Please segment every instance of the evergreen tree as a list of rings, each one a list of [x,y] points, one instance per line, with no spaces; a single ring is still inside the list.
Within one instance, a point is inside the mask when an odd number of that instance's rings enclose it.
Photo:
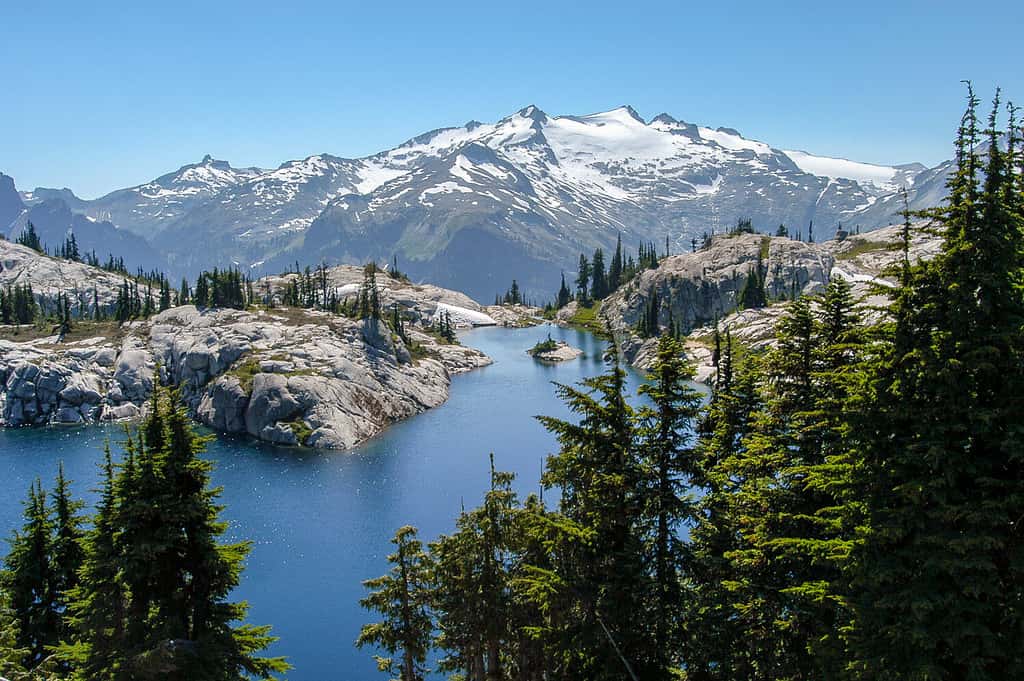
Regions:
[[[16,240],[17,244],[25,246],[43,254],[44,250],[32,221],[28,221],[25,228],[19,235]]]
[[[52,526],[41,481],[37,480],[30,488],[24,507],[25,524],[20,532],[16,532],[10,542],[11,549],[5,560],[5,570],[0,575],[0,590],[6,591],[17,620],[18,632],[17,645],[29,651],[22,664],[33,669],[48,655],[47,647],[57,644],[60,628],[60,617],[53,601],[53,585],[51,552]]]
[[[606,271],[605,273],[604,255],[602,249],[598,248],[594,253],[591,266],[591,296],[596,300],[601,300],[609,293]]]
[[[575,282],[577,290],[577,300],[581,306],[587,306],[589,300],[588,296],[590,277],[592,269],[584,254],[580,255],[576,281]]]
[[[656,359],[640,392],[651,400],[651,406],[642,408],[638,415],[641,426],[639,447],[643,457],[643,469],[646,473],[643,496],[647,501],[643,512],[651,537],[650,562],[654,565],[652,603],[653,631],[652,650],[657,662],[653,665],[659,677],[668,678],[670,671],[680,665],[678,642],[681,637],[683,621],[681,614],[682,588],[679,571],[682,554],[680,528],[693,521],[694,507],[687,491],[698,474],[695,454],[689,443],[702,402],[700,395],[690,386],[695,370],[686,362],[682,343],[667,334],[659,339]]]
[[[871,678],[1002,679],[1024,676],[1024,606],[1019,594],[1024,565],[1024,536],[1017,530],[1024,501],[1024,426],[1019,415],[1024,412],[1024,295],[1021,284],[1024,267],[1023,220],[1019,179],[1020,158],[1000,148],[995,106],[986,133],[989,142],[982,186],[978,179],[983,163],[977,151],[980,135],[974,93],[969,89],[967,110],[961,122],[956,145],[956,170],[949,182],[949,199],[932,217],[941,225],[945,238],[942,252],[929,262],[911,265],[907,281],[895,296],[893,338],[855,399],[865,418],[856,420],[860,476],[851,491],[866,502],[861,541],[854,548],[850,594],[855,616],[851,642],[855,672]]]
[[[649,644],[650,624],[644,616],[644,594],[650,593],[650,579],[645,570],[640,532],[642,505],[640,489],[641,467],[636,447],[633,411],[624,398],[625,374],[618,363],[616,348],[609,352],[607,373],[582,382],[580,388],[558,385],[558,394],[581,420],[576,423],[545,416],[537,417],[559,439],[560,451],[548,459],[543,481],[546,487],[557,487],[561,490],[560,512],[589,535],[587,542],[575,546],[574,572],[558,576],[561,587],[574,601],[573,614],[565,624],[574,649],[573,677],[595,679],[646,678],[658,662]]]
[[[0,676],[11,681],[28,681],[30,677],[24,666],[24,661],[28,656],[28,650],[19,646],[19,635],[16,615],[11,608],[7,597],[4,591],[0,588]]]
[[[258,653],[273,641],[268,628],[237,623],[245,617],[247,605],[226,600],[239,581],[243,561],[250,548],[249,542],[218,543],[228,524],[218,519],[221,509],[215,502],[220,490],[209,488],[210,462],[199,458],[207,440],[196,434],[183,407],[178,407],[169,391],[157,389],[136,441],[129,442],[125,463],[111,484],[109,475],[95,525],[110,531],[91,534],[86,546],[86,560],[73,609],[81,638],[70,651],[83,670],[93,670],[84,678],[121,679],[217,680],[253,677],[266,678],[289,667],[281,658],[259,658]],[[115,571],[115,579],[102,580]]]
[[[561,282],[556,301],[556,308],[560,309],[566,306],[570,302],[572,295],[566,284],[564,273],[564,271],[561,276]]]
[[[621,239],[621,232],[617,237],[616,247],[613,256],[609,265],[608,276],[608,288],[609,292],[616,290],[623,282],[623,272],[624,266]]]
[[[394,566],[388,574],[374,579],[367,580],[362,584],[372,592],[359,602],[364,608],[382,614],[383,621],[362,626],[356,646],[376,645],[391,653],[400,655],[399,659],[376,656],[380,670],[392,674],[398,674],[399,681],[420,681],[428,670],[425,663],[434,626],[429,610],[430,593],[428,589],[431,569],[429,556],[424,552],[414,527],[404,526],[398,530],[392,541],[397,550],[388,556],[388,561]]]
[[[83,538],[84,534],[82,528],[83,518],[80,513],[85,504],[80,501],[73,499],[70,493],[70,482],[65,478],[63,464],[61,463],[52,497],[53,501],[52,512],[53,532],[50,554],[51,567],[50,571],[49,598],[61,621],[60,629],[55,636],[55,640],[64,640],[68,632],[64,617],[70,603],[71,595],[78,585],[78,574],[84,562]]]

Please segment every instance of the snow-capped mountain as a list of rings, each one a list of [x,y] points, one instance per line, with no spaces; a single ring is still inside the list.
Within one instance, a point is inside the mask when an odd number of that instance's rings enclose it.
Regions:
[[[209,158],[147,183],[72,208],[145,236],[167,255],[172,272],[193,274],[199,269],[234,262],[262,273],[296,262],[354,262],[397,255],[408,272],[487,300],[515,276],[528,291],[548,291],[557,284],[559,268],[571,271],[580,252],[612,247],[618,234],[631,249],[642,241],[671,242],[673,251],[685,250],[705,232],[726,230],[740,218],[750,218],[758,229],[769,230],[783,224],[806,235],[812,220],[816,238],[830,237],[840,224],[868,229],[892,223],[903,202],[895,200],[900,187],[907,187],[913,209],[941,201],[947,168],[927,169],[920,165],[880,166],[778,149],[729,129],[698,126],[663,114],[647,122],[628,106],[585,116],[551,116],[531,105],[493,124],[472,123],[427,132],[393,149],[355,160],[323,154],[285,163],[275,170],[239,169]]]
[[[207,154],[199,163],[187,165],[144,184],[112,192],[95,200],[78,204],[64,195],[60,196],[74,210],[99,220],[107,220],[122,228],[150,239],[176,220],[220,193],[266,171],[256,168],[233,168],[228,162],[214,159]],[[30,197],[57,198],[52,193],[58,190],[36,189]]]

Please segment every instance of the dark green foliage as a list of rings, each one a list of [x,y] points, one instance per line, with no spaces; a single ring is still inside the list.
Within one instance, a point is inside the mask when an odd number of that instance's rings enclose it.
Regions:
[[[376,320],[381,318],[382,314],[379,289],[376,282],[376,273],[378,269],[375,263],[369,263],[364,268],[364,280],[359,293],[357,305],[359,319],[365,319],[370,318]],[[313,307],[315,300],[307,306]]]
[[[624,266],[621,239],[621,233],[617,237],[616,247],[608,270],[608,291],[612,292],[617,289],[620,284],[623,283],[623,274]]]
[[[957,168],[949,182],[949,203],[929,215],[946,236],[943,251],[928,263],[909,263],[891,312],[895,322],[874,366],[855,398],[864,418],[856,420],[858,473],[849,493],[865,500],[865,511],[852,563],[851,600],[855,614],[851,640],[854,671],[870,678],[1004,679],[1024,676],[1024,602],[1020,597],[1024,574],[1024,538],[1019,529],[1024,501],[1024,284],[1024,215],[1020,185],[1021,160],[1017,146],[1002,150],[997,129],[998,95],[986,131],[979,131],[974,93],[970,90],[956,145]],[[976,152],[983,133],[988,143],[987,160]]]
[[[47,495],[38,480],[32,485],[25,507],[26,525],[10,540],[11,550],[5,560],[5,569],[0,575],[0,592],[8,593],[17,628],[16,644],[26,652],[20,663],[27,669],[34,669],[51,656],[52,651],[68,634],[64,617],[71,595],[78,582],[77,572],[83,563],[81,503],[71,498],[69,487],[61,464],[52,499],[52,505],[47,504]]]
[[[602,249],[599,248],[594,251],[591,267],[591,297],[595,300],[602,300],[610,291],[608,285],[607,274],[605,270],[604,255]]]
[[[749,233],[750,234],[755,233],[751,219],[747,218],[738,218],[735,226],[730,230],[730,234],[736,235]]]
[[[657,290],[656,288],[652,287],[645,301],[638,320],[636,330],[641,337],[648,338],[660,335],[659,315],[661,306]]]
[[[455,325],[453,324],[450,312],[446,310],[438,313],[435,319],[435,331],[445,343],[453,344],[458,342]]]
[[[29,283],[6,287],[0,291],[0,321],[4,324],[31,324],[39,314],[39,310],[35,295]]]
[[[208,487],[212,463],[199,458],[207,440],[196,435],[183,408],[174,406],[171,393],[158,389],[137,437],[127,440],[125,461],[117,471],[107,458],[105,481],[92,532],[85,543],[85,561],[71,608],[74,640],[61,651],[82,680],[109,679],[225,680],[269,677],[288,668],[282,659],[258,657],[258,653],[273,641],[268,628],[242,624],[248,605],[226,600],[238,583],[244,560],[251,546],[246,542],[223,544],[218,541],[228,525],[218,518],[222,508],[215,503],[220,490]]]
[[[682,344],[672,336],[666,335],[659,338],[657,355],[653,367],[640,391],[649,398],[652,404],[639,410],[639,447],[644,472],[641,495],[645,501],[642,513],[645,534],[651,538],[649,562],[653,563],[653,592],[650,605],[653,628],[652,652],[656,662],[652,665],[661,675],[683,662],[677,644],[683,633],[684,618],[680,607],[683,588],[680,571],[684,552],[679,530],[694,519],[695,507],[687,489],[699,476],[698,462],[691,442],[702,401],[701,396],[690,386],[695,371],[686,361]]]
[[[41,242],[33,224],[30,220],[24,229],[19,235],[16,240],[17,244],[25,246],[41,253],[46,252]]]
[[[590,264],[584,255],[581,253],[577,273],[577,277],[575,282],[577,291],[577,300],[582,305],[587,306],[589,299],[589,284],[592,271]]]
[[[59,252],[59,257],[70,260],[81,262],[81,256],[74,233],[71,233],[62,245]]]
[[[558,346],[557,342],[553,340],[549,334],[546,340],[537,343],[528,351],[530,355],[535,355],[539,353],[551,351],[557,349]]]
[[[766,271],[760,251],[757,257],[756,265],[748,270],[739,298],[739,305],[741,309],[757,309],[765,307],[768,303],[765,282]]]
[[[517,282],[514,278],[511,287],[506,292],[500,302],[504,304],[510,304],[514,305],[523,304],[523,298]],[[564,275],[563,277],[563,287],[564,285]]]
[[[202,271],[197,279],[193,300],[196,305],[202,307],[222,307],[238,309],[244,309],[247,303],[245,285],[245,280],[240,271],[236,268],[221,270],[214,268],[212,272]]]
[[[400,656],[398,660],[380,656],[376,657],[380,669],[390,674],[398,674],[399,681],[420,681],[428,670],[424,667],[434,626],[429,611],[430,592],[428,588],[431,570],[430,559],[424,551],[413,527],[406,526],[399,529],[392,541],[397,550],[387,560],[394,566],[388,574],[375,579],[366,580],[363,585],[372,592],[359,602],[364,608],[382,614],[383,621],[363,626],[356,642],[357,646],[373,645]]]
[[[572,300],[572,294],[566,284],[565,277],[563,271],[561,278],[561,282],[556,301],[556,308],[560,309],[566,306]]]
[[[53,597],[53,584],[51,552],[53,525],[46,504],[46,494],[38,480],[30,487],[24,507],[25,524],[20,532],[16,532],[10,541],[11,549],[4,562],[6,568],[2,574],[2,589],[9,595],[11,606],[17,618],[18,629],[17,644],[28,652],[22,664],[29,668],[37,666],[47,655],[46,647],[58,643],[60,620]]]

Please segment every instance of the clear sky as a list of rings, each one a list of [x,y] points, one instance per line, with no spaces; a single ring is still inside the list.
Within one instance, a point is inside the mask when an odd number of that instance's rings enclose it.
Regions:
[[[963,106],[962,78],[973,79],[983,100],[990,98],[997,84],[1024,105],[1024,1],[1008,0],[977,2],[829,2],[654,2],[398,2],[394,0],[351,2],[34,2],[11,0],[0,11],[0,171],[14,176],[19,188],[67,185],[86,198],[145,181],[209,154],[236,164],[275,167],[284,161],[323,152],[352,157],[381,151],[429,129],[475,120],[494,121],[532,103],[551,114],[584,114],[630,103],[647,119],[663,111],[688,122],[730,127],[776,146],[881,163],[919,161],[932,165],[951,156],[951,138]]]

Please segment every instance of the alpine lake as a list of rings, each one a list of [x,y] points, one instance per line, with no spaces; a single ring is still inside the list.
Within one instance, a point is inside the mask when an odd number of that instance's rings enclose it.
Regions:
[[[205,456],[215,463],[213,483],[222,487],[223,516],[230,524],[226,539],[253,541],[253,548],[234,598],[250,602],[249,623],[270,624],[279,640],[267,653],[286,656],[294,668],[285,677],[291,681],[368,681],[382,678],[370,650],[353,646],[361,626],[377,617],[358,606],[366,592],[361,581],[387,572],[391,538],[398,526],[415,525],[424,543],[452,530],[460,509],[479,505],[489,482],[489,454],[493,452],[496,468],[517,474],[515,486],[521,497],[537,491],[545,457],[558,449],[555,438],[533,417],[540,414],[569,418],[568,410],[556,396],[554,382],[572,384],[606,369],[602,359],[607,343],[587,333],[546,324],[526,329],[480,328],[460,333],[461,342],[486,352],[495,364],[453,377],[450,399],[441,406],[395,424],[375,438],[348,452],[272,447],[250,439],[219,436],[210,443]],[[49,489],[62,460],[75,497],[84,499],[90,509],[97,497],[103,446],[108,441],[117,456],[123,425],[0,430],[0,532],[5,538],[22,525],[22,503],[37,476]],[[555,364],[536,362],[525,351],[549,335],[585,351],[581,359]],[[629,392],[634,395],[641,376],[629,371]],[[548,504],[557,501],[549,490]]]

